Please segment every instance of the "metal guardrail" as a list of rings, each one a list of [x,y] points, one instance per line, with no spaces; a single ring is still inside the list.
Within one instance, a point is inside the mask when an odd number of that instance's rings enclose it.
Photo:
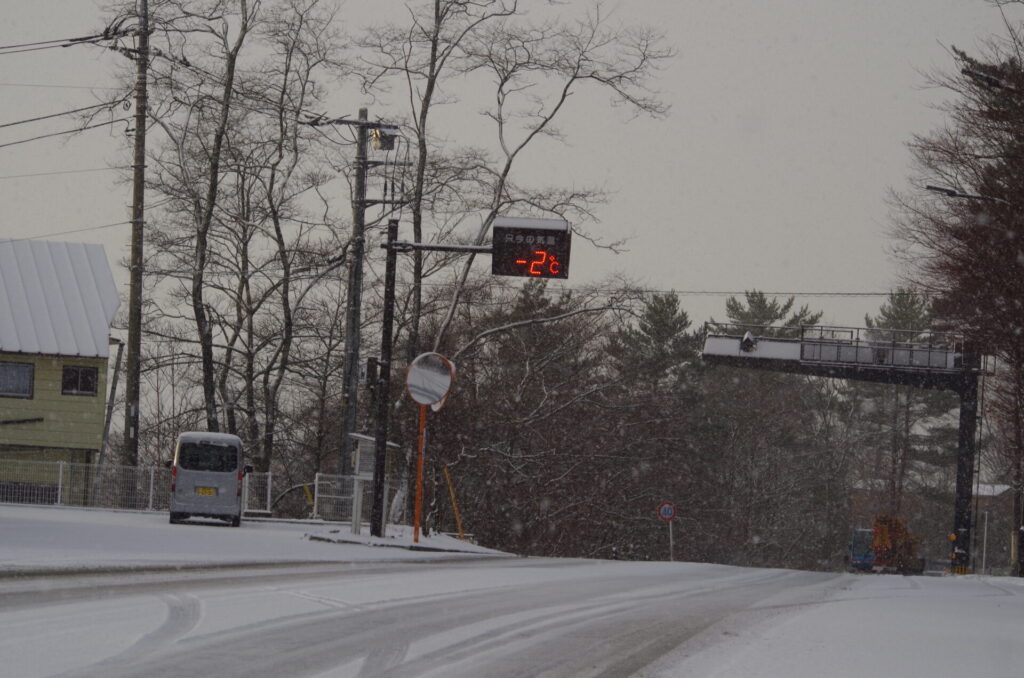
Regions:
[[[885,366],[903,369],[958,370],[963,368],[963,339],[957,335],[947,333],[925,332],[871,328],[844,328],[809,326],[801,328],[801,360],[816,362]]]
[[[170,470],[162,467],[142,467],[88,464],[0,459],[0,503],[12,503],[90,507],[130,510],[166,511],[169,504]],[[252,473],[245,476],[243,488],[244,512],[249,515],[256,514],[270,515],[272,473]]]

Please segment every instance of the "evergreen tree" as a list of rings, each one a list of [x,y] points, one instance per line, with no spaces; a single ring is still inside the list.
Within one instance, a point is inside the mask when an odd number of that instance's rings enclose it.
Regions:
[[[816,325],[822,316],[821,312],[814,313],[805,305],[792,313],[795,297],[790,297],[783,303],[774,297],[770,299],[762,292],[753,290],[745,292],[745,304],[734,297],[730,297],[726,302],[726,313],[730,322],[741,327],[745,331],[749,330],[757,334],[782,337],[799,336],[799,328],[804,325]]]
[[[700,416],[696,418],[701,456],[699,492],[694,494],[687,508],[701,516],[697,529],[700,539],[700,559],[744,565],[807,567],[827,567],[841,557],[835,534],[846,531],[842,509],[845,499],[844,427],[836,423],[842,404],[826,380],[745,368],[713,366],[701,369]],[[760,336],[799,337],[800,326],[816,324],[822,315],[804,306],[794,311],[794,299],[782,301],[753,290],[742,299],[730,298],[725,305],[728,318],[734,325],[729,332],[749,331]]]
[[[852,386],[861,414],[862,443],[859,487],[872,493],[871,512],[902,516],[912,530],[933,535],[925,542],[934,544],[948,527],[945,522],[948,511],[941,510],[952,502],[952,486],[957,445],[956,396],[947,392],[926,390],[906,385],[883,385],[858,383]],[[932,306],[928,299],[907,288],[900,288],[890,294],[875,316],[865,316],[865,323],[874,339],[883,342],[928,342],[934,316]]]
[[[626,326],[613,333],[606,348],[618,371],[625,378],[632,376],[637,377],[641,382],[653,385],[678,378],[681,367],[696,360],[698,349],[698,335],[690,331],[691,322],[686,311],[680,308],[679,297],[675,293],[656,294],[644,302],[636,326]]]

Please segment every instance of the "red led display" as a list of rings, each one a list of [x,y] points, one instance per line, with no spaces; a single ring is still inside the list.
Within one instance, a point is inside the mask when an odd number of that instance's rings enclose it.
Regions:
[[[493,230],[492,247],[492,274],[499,275],[546,278],[568,278],[570,246],[570,231],[562,230],[495,226]]]
[[[525,258],[516,259],[514,263],[519,267],[525,267],[525,275],[539,277],[557,277],[561,270],[562,266],[555,254],[551,254],[546,250],[538,250],[533,251],[533,257],[529,260]]]

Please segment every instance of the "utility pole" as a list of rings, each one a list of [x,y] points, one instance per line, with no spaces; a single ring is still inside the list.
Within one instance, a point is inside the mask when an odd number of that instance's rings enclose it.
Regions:
[[[357,429],[361,310],[361,301],[365,239],[366,184],[367,167],[368,111],[362,107],[358,113],[358,122],[356,126],[357,147],[356,152],[353,203],[353,231],[346,306],[346,327],[344,353],[343,390],[343,422],[339,464],[339,474],[347,474],[351,467],[353,434]]]
[[[342,405],[342,434],[339,452],[339,474],[345,475],[351,472],[351,464],[353,441],[351,434],[357,431],[360,353],[361,306],[365,249],[366,209],[372,205],[400,205],[406,202],[402,199],[367,200],[366,195],[368,168],[384,163],[369,161],[367,156],[370,131],[373,131],[375,149],[391,150],[399,131],[397,127],[385,123],[368,121],[368,109],[360,107],[357,120],[350,120],[343,117],[331,119],[318,116],[300,123],[316,127],[326,125],[343,125],[356,127],[356,148],[355,171],[352,202],[353,226],[346,306],[346,325],[344,345],[344,357]]]
[[[126,379],[126,407],[124,433],[127,462],[133,466],[139,463],[138,452],[142,309],[144,219],[145,147],[146,135],[148,50],[149,46],[149,23],[148,0],[139,0],[138,48],[136,57],[137,71],[135,99],[135,115],[131,236],[129,310]]]
[[[379,360],[378,380],[374,387],[376,404],[375,459],[372,484],[371,535],[377,537],[384,537],[384,511],[386,456],[389,428],[390,386],[392,354],[392,342],[397,256],[397,250],[394,245],[397,240],[399,221],[391,218],[388,223],[386,246],[387,251],[386,255],[384,301],[381,336],[381,354]]]

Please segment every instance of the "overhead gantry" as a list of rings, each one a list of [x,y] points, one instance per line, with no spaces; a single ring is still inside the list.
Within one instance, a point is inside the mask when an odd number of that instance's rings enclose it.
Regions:
[[[983,372],[980,355],[965,351],[963,339],[953,334],[897,330],[815,326],[786,328],[717,323],[707,323],[702,358],[708,363],[851,380],[896,384],[953,391],[959,395],[960,407],[953,535],[951,559],[954,573],[967,574],[970,562],[971,507],[978,401],[978,381]]]

